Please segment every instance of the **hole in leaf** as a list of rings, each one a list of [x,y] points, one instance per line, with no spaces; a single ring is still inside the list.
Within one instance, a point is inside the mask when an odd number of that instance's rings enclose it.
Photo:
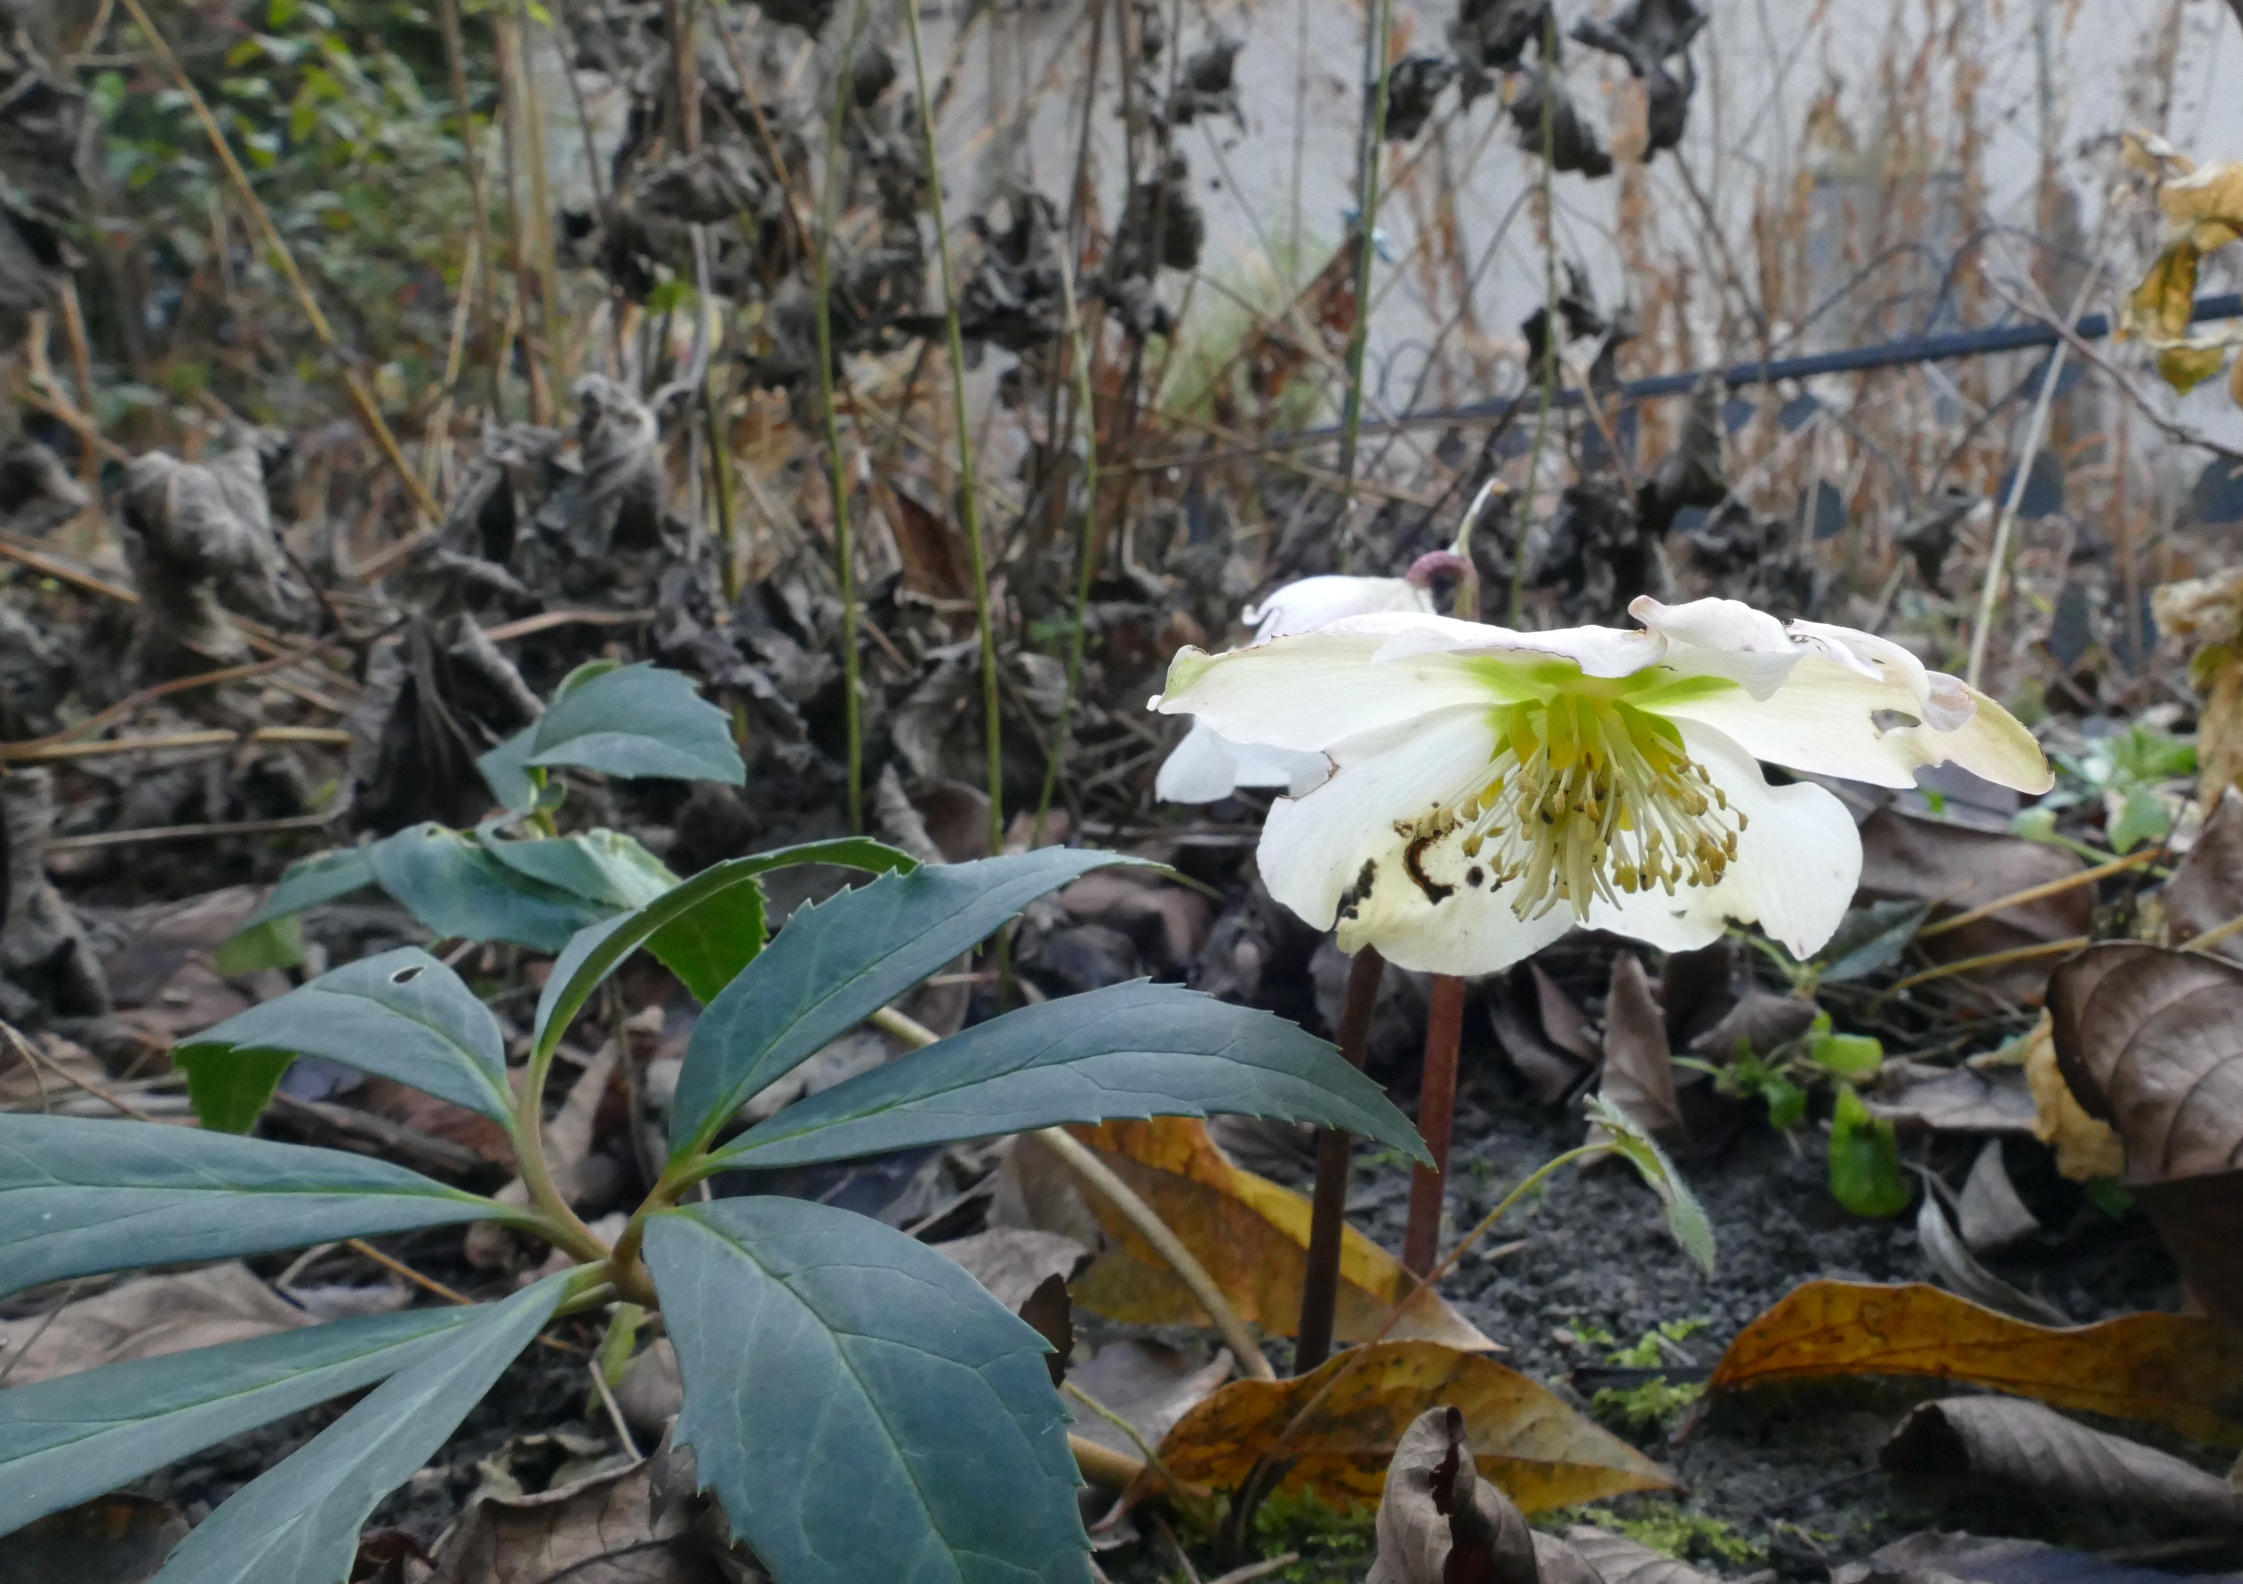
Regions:
[[[394,972],[389,981],[394,985],[401,985],[409,983],[418,978],[424,971],[423,965],[410,965]]]
[[[1906,711],[1887,709],[1871,711],[1872,725],[1880,735],[1901,728],[1921,725],[1920,718]]]

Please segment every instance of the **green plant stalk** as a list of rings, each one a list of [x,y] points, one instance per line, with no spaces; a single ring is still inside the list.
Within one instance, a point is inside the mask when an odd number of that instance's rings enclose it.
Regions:
[[[1337,558],[1343,572],[1349,564],[1358,452],[1363,412],[1363,371],[1366,358],[1379,204],[1380,165],[1385,137],[1389,95],[1388,44],[1391,0],[1371,0],[1366,17],[1363,124],[1359,149],[1356,210],[1359,235],[1354,287],[1356,309],[1346,351],[1346,383],[1342,414],[1339,468],[1342,490],[1342,513]]]
[[[495,320],[496,304],[488,201],[465,67],[465,50],[457,0],[440,0],[440,19],[455,110],[459,119],[463,164],[474,209],[474,236],[477,243],[475,272],[462,280],[462,289],[473,295],[485,356],[493,356],[498,338]],[[493,412],[499,412],[500,382],[495,363],[490,367]]]
[[[555,1026],[532,1048],[513,1107],[513,1120],[510,1132],[518,1170],[540,1223],[540,1232],[558,1247],[584,1261],[605,1262],[611,1253],[561,1196],[544,1149],[542,1099],[562,1030]],[[626,1038],[619,1025],[610,1034],[615,1039]]]
[[[1507,621],[1514,630],[1524,625],[1525,540],[1538,488],[1539,473],[1557,393],[1557,359],[1560,353],[1559,308],[1553,195],[1554,137],[1554,90],[1553,59],[1557,45],[1554,13],[1546,16],[1539,61],[1542,122],[1541,167],[1539,181],[1545,244],[1544,294],[1545,346],[1534,441],[1530,450],[1524,504],[1512,547],[1512,573]]]
[[[842,604],[841,638],[847,773],[846,810],[851,831],[863,831],[863,759],[855,575],[846,459],[841,448],[833,369],[830,250],[836,219],[836,175],[841,162],[842,132],[852,90],[853,62],[868,10],[867,0],[856,0],[847,42],[837,71],[819,199],[818,223],[812,249],[819,402],[834,522],[837,576]]]
[[[1079,407],[1082,413],[1085,453],[1085,502],[1077,549],[1078,560],[1074,606],[1060,714],[1036,810],[1031,846],[1041,845],[1045,821],[1070,744],[1072,724],[1086,642],[1087,605],[1094,571],[1093,560],[1097,544],[1096,524],[1099,483],[1098,424],[1088,356],[1073,281],[1072,262],[1062,265],[1060,276]]]
[[[905,4],[904,10],[911,44],[925,168],[943,292],[943,313],[951,378],[958,460],[960,509],[967,538],[980,643],[988,790],[990,851],[993,856],[1003,850],[1002,750],[997,658],[971,433],[967,417],[964,355],[943,200],[942,175],[924,65],[922,35],[917,4]]]

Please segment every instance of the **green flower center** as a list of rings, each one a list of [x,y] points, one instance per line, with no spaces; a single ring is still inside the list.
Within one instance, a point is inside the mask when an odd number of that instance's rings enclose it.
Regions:
[[[1576,676],[1546,696],[1502,704],[1492,711],[1498,747],[1486,771],[1465,793],[1403,829],[1414,870],[1426,845],[1454,840],[1470,867],[1468,884],[1515,887],[1512,908],[1521,920],[1541,917],[1562,903],[1584,922],[1593,898],[1618,903],[1623,894],[1717,884],[1737,855],[1737,838],[1749,823],[1687,751],[1677,726],[1624,695],[1640,697],[1658,688]]]

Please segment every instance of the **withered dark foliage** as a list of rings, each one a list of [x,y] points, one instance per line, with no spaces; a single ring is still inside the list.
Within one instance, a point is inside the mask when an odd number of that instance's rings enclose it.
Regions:
[[[1484,73],[1511,72],[1520,69],[1528,46],[1543,47],[1552,24],[1551,0],[1462,0],[1457,17],[1448,26],[1448,41],[1467,70],[1481,74],[1481,89],[1486,86]]]
[[[1414,141],[1433,115],[1440,94],[1459,76],[1459,63],[1445,57],[1430,55],[1413,55],[1393,64],[1389,74],[1385,133],[1388,141]]]
[[[1217,36],[1202,50],[1186,58],[1179,83],[1163,109],[1162,119],[1171,127],[1188,125],[1201,117],[1228,116],[1243,129],[1245,123],[1234,76],[1235,63],[1244,46],[1241,41]]]
[[[1521,148],[1540,157],[1546,150],[1554,171],[1577,173],[1593,179],[1609,175],[1614,167],[1612,158],[1592,126],[1582,117],[1563,82],[1553,77],[1546,85],[1538,78],[1528,80],[1507,108]],[[1549,97],[1549,110],[1545,114],[1545,89]]]
[[[1586,17],[1575,23],[1571,35],[1586,46],[1619,56],[1645,85],[1648,101],[1645,159],[1678,147],[1685,128],[1688,104],[1696,84],[1695,69],[1687,49],[1707,18],[1692,0],[1635,0],[1608,22]]]

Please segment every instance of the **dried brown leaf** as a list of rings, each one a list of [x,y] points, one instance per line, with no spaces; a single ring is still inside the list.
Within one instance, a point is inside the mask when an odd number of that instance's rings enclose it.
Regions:
[[[2176,947],[2243,914],[2243,792],[2228,784],[2219,788],[2217,805],[2162,891],[2167,937]],[[2231,935],[2208,949],[2233,961],[2243,961],[2243,935]]]
[[[1588,1526],[1569,1527],[1564,1538],[1578,1556],[1593,1568],[1603,1584],[1720,1584],[1715,1577],[1630,1539]]]
[[[1997,1277],[1978,1262],[1950,1222],[1935,1193],[1926,1193],[1920,1201],[1916,1227],[1919,1246],[1934,1274],[1943,1286],[1990,1309],[2036,1324],[2061,1327],[2070,1325],[2070,1317],[2050,1304]]]
[[[1470,1452],[1463,1414],[1454,1407],[1435,1407],[1421,1414],[1402,1436],[1391,1459],[1376,1521],[1376,1556],[1366,1584],[1450,1584],[1454,1581],[1491,1584],[1540,1584],[1535,1537],[1517,1507],[1479,1476]]]
[[[270,1334],[328,1318],[292,1304],[240,1262],[228,1262],[182,1273],[131,1278],[103,1292],[69,1303],[52,1315],[0,1321],[0,1361],[10,1361],[7,1385],[19,1386],[115,1362],[152,1357]]]
[[[0,1578],[49,1584],[140,1584],[154,1577],[169,1552],[187,1535],[189,1526],[181,1513],[167,1502],[133,1495],[110,1495],[49,1515],[0,1540]]]
[[[1575,1002],[1536,964],[1530,961],[1527,966],[1533,985],[1543,1035],[1561,1050],[1585,1064],[1594,1065],[1602,1060],[1602,1044],[1590,1021]]]
[[[1535,980],[1532,992],[1520,984],[1517,976],[1489,980],[1487,1000],[1491,1028],[1502,1051],[1539,1100],[1548,1105],[1561,1104],[1593,1069],[1598,1056],[1597,1040],[1580,1012],[1531,964],[1527,965]],[[1557,1022],[1567,1029],[1569,1043],[1555,1037],[1550,1001],[1544,997],[1553,997],[1564,1010]],[[1573,1044],[1577,1044],[1588,1054],[1575,1054]]]
[[[1430,1405],[1460,1409],[1469,1428],[1468,1443],[1480,1472],[1526,1513],[1571,1505],[1627,1491],[1673,1488],[1672,1477],[1633,1448],[1591,1422],[1537,1383],[1487,1357],[1434,1343],[1386,1341],[1339,1354],[1308,1375],[1277,1382],[1238,1379],[1222,1387],[1182,1419],[1162,1441],[1162,1460],[1184,1481],[1220,1489],[1235,1488],[1311,1398],[1338,1377],[1316,1414],[1277,1454],[1294,1462],[1278,1490],[1313,1488],[1331,1502],[1365,1499],[1381,1494],[1387,1468],[1404,1435]]]
[[[1957,1228],[1966,1246],[1975,1254],[1983,1255],[2000,1251],[2040,1231],[2040,1224],[2020,1198],[2006,1170],[2000,1139],[1988,1139],[1983,1146],[1968,1175],[1958,1205]]]
[[[1092,1250],[1075,1239],[1051,1232],[999,1226],[965,1237],[932,1245],[935,1249],[959,1264],[1007,1308],[1016,1313],[1046,1279],[1053,1276],[1070,1281],[1092,1259]]]
[[[1297,1327],[1311,1213],[1306,1197],[1235,1166],[1217,1148],[1197,1118],[1159,1118],[1074,1129],[1153,1208],[1213,1276],[1240,1319],[1271,1334],[1293,1335]],[[1190,1292],[1129,1223],[1093,1194],[1088,1206],[1110,1244],[1073,1286],[1074,1300],[1086,1309],[1129,1324],[1210,1324]],[[1391,1310],[1415,1285],[1415,1279],[1387,1252],[1350,1227],[1343,1236],[1335,1335],[1341,1341],[1363,1341],[1377,1334]],[[1421,1338],[1471,1350],[1496,1346],[1433,1291],[1421,1291],[1389,1335]]]
[[[2077,1410],[2161,1423],[2203,1442],[2243,1446],[2243,1335],[2203,1318],[2159,1313],[2135,1314],[2082,1327],[2052,1330],[2013,1319],[1927,1285],[1892,1286],[1820,1280],[1800,1286],[1748,1325],[1728,1346],[1708,1385],[1713,1392],[1812,1378],[1853,1375],[1921,1376],[1964,1382]]]
[[[2203,954],[2172,951],[2136,943],[2109,943],[2089,948],[2065,964],[2051,981],[2050,1008],[2056,1060],[2066,1083],[2086,1110],[2111,1124],[2123,1144],[2127,1180],[2157,1225],[2193,1296],[2214,1316],[2243,1327],[2243,1269],[2234,1256],[2243,1239],[2243,968]]]
[[[1941,1068],[1903,1060],[1891,1060],[1882,1065],[1875,1090],[1864,1099],[1871,1114],[1902,1125],[1936,1132],[2025,1135],[2033,1130],[2036,1109],[2029,1089],[2014,1073]]]
[[[1127,1339],[1103,1346],[1089,1362],[1071,1372],[1070,1381],[1087,1396],[1127,1421],[1148,1445],[1157,1446],[1178,1420],[1229,1379],[1235,1366],[1228,1350],[1218,1350],[1211,1360],[1199,1352],[1150,1340]],[[1072,1434],[1132,1457],[1141,1456],[1136,1445],[1124,1431],[1100,1415],[1078,1410]]]
[[[655,1512],[648,1463],[642,1461],[533,1495],[511,1498],[486,1496],[472,1504],[443,1553],[432,1584],[629,1584],[722,1584],[728,1577],[683,1511]]]
[[[2212,1528],[2243,1528],[2243,1493],[2222,1478],[2164,1452],[2077,1424],[2039,1403],[1997,1397],[1967,1397],[1922,1404],[1911,1411],[1882,1450],[1880,1461],[1888,1471],[1943,1491],[1967,1481],[2032,1495],[2061,1506],[2092,1504],[2127,1513],[2153,1513]]]
[[[1650,1134],[1672,1146],[1688,1137],[1677,1094],[1665,1013],[1640,962],[1632,953],[1621,953],[1614,961],[1605,1012],[1602,1094]]]
[[[1971,909],[2080,872],[2084,860],[2063,849],[2018,838],[1880,809],[1862,824],[1863,862],[1859,890],[1869,898],[1909,898],[1932,902],[1936,916]],[[1921,945],[1936,962],[1947,962],[2087,934],[2093,901],[2089,887],[2075,887],[1933,936]],[[2038,996],[2049,972],[2046,960],[2030,960],[1973,972],[1967,977],[2004,995],[2025,1000]]]

